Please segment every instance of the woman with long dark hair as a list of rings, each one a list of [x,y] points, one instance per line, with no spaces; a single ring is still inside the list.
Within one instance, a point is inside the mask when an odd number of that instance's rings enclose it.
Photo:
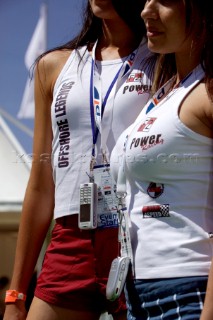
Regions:
[[[179,319],[183,320],[194,319],[213,320],[213,297],[212,264],[213,242],[212,234],[213,222],[213,112],[213,3],[209,1],[189,0],[147,0],[141,15],[147,28],[148,48],[156,54],[154,58],[156,63],[153,86],[155,92],[132,126],[123,133],[112,154],[111,160],[115,177],[118,173],[118,184],[126,179],[127,204],[130,230],[134,279],[128,279],[126,285],[126,294],[128,309],[128,320],[136,320]],[[119,169],[115,164],[119,153],[123,154],[123,166]]]
[[[115,0],[89,0],[86,8],[83,27],[78,36],[66,44],[49,51],[37,59],[35,71],[35,126],[32,168],[24,202],[16,253],[14,271],[10,288],[6,294],[6,309],[4,320],[66,320],[70,319],[81,320],[97,320],[101,313],[107,311],[116,319],[126,319],[126,306],[124,296],[114,302],[107,301],[105,296],[106,284],[111,262],[118,254],[118,236],[117,201],[114,190],[114,183],[110,174],[109,159],[111,151],[119,135],[135,118],[149,97],[150,81],[145,71],[141,69],[142,62],[148,54],[146,43],[144,24],[139,15],[143,7],[143,1]],[[43,242],[53,217],[55,222],[49,247],[46,252],[41,272],[38,279],[34,298],[27,316],[24,302],[28,286]]]

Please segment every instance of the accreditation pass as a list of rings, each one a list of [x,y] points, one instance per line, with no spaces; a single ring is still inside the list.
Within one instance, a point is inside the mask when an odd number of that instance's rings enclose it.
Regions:
[[[118,217],[117,213],[118,205],[118,200],[116,196],[116,184],[110,172],[110,167],[109,163],[104,165],[99,165],[94,167],[94,180],[98,187],[98,205],[97,209],[98,215],[98,223],[97,227],[100,228],[114,227],[118,227]]]

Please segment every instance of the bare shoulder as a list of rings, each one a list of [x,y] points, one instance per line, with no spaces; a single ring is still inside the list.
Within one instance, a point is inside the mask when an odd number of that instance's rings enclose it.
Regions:
[[[39,64],[44,64],[46,68],[62,68],[63,66],[66,62],[70,55],[72,51],[73,50],[67,50],[63,49],[65,50],[55,50],[51,52],[50,52],[44,56],[43,56],[39,62]]]
[[[51,52],[50,52],[41,58],[37,64],[36,68],[36,72],[39,79],[42,83],[43,87],[47,89],[46,91],[50,91],[52,92],[55,82],[68,59],[72,51],[73,50],[56,50]]]
[[[185,99],[181,107],[179,114],[180,118],[183,123],[194,131],[200,134],[208,137],[213,138],[213,103],[212,99],[208,93],[204,82],[201,82],[191,91]]]
[[[213,125],[213,102],[207,90],[206,85],[203,81],[195,88],[194,92],[195,110],[197,110],[198,118],[199,116],[202,123],[206,128],[206,135],[212,138],[213,136],[213,129],[212,131]]]
[[[202,82],[195,88],[194,92],[194,96],[195,106],[200,107],[203,111],[203,115],[205,119],[206,117],[206,122],[209,123],[209,126],[212,127],[213,121],[213,97],[210,97],[210,95],[207,90],[206,85],[204,82]]]

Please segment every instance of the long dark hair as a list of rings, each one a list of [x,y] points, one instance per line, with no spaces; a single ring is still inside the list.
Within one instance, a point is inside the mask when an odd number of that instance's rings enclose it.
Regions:
[[[36,61],[38,62],[40,59],[48,53],[57,50],[68,50],[77,49],[80,47],[85,45],[89,47],[92,44],[102,35],[102,20],[94,15],[91,8],[89,1],[88,0],[83,13],[83,23],[82,28],[77,36],[76,36],[71,40],[64,44],[53,48],[48,50],[44,53],[40,55]],[[135,36],[138,41],[142,40],[146,33],[145,25],[140,15],[145,3],[145,0],[112,0],[112,4],[119,15],[129,27],[133,32]]]
[[[146,32],[145,24],[144,23],[141,17],[141,13],[144,7],[146,0],[112,0],[112,3],[115,9],[119,15],[125,22],[133,32],[134,33],[136,38],[140,40],[145,36]]]
[[[205,72],[205,81],[208,92],[213,101],[213,1],[207,0],[184,0],[186,11],[186,25],[188,33],[193,32],[193,28],[199,29],[199,33],[197,35],[197,42],[200,36],[204,41],[204,45],[201,50],[200,62]],[[152,63],[152,69],[154,76],[154,80],[152,90],[155,91],[159,88],[169,79],[176,74],[177,70],[176,71],[175,54],[156,54],[154,59],[150,62],[150,66]],[[157,60],[156,68],[154,67]]]

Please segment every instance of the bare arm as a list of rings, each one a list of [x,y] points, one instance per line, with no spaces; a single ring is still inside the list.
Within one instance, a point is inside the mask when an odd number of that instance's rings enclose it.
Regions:
[[[30,176],[25,195],[22,212],[18,237],[13,275],[10,287],[20,292],[26,293],[43,243],[51,221],[53,216],[54,200],[54,184],[52,176],[51,157],[52,138],[51,117],[51,107],[53,87],[58,74],[63,66],[63,59],[58,59],[61,63],[55,63],[55,58],[59,52],[57,53],[52,53],[41,59],[37,66],[35,74],[35,103],[36,107],[35,114],[34,142],[33,149],[33,161]],[[26,314],[23,301],[17,302],[6,306],[6,310],[4,320],[25,320]]]
[[[211,269],[210,269],[208,281],[206,294],[203,311],[202,312],[200,320],[212,320],[213,318],[213,261],[212,259]]]
[[[211,266],[208,279],[206,294],[205,298],[204,305],[200,320],[212,320],[213,318],[213,257],[212,259]],[[213,135],[213,104],[211,100],[210,102],[207,106],[206,111],[206,116],[209,122],[209,126],[211,134],[210,136],[212,137]]]

